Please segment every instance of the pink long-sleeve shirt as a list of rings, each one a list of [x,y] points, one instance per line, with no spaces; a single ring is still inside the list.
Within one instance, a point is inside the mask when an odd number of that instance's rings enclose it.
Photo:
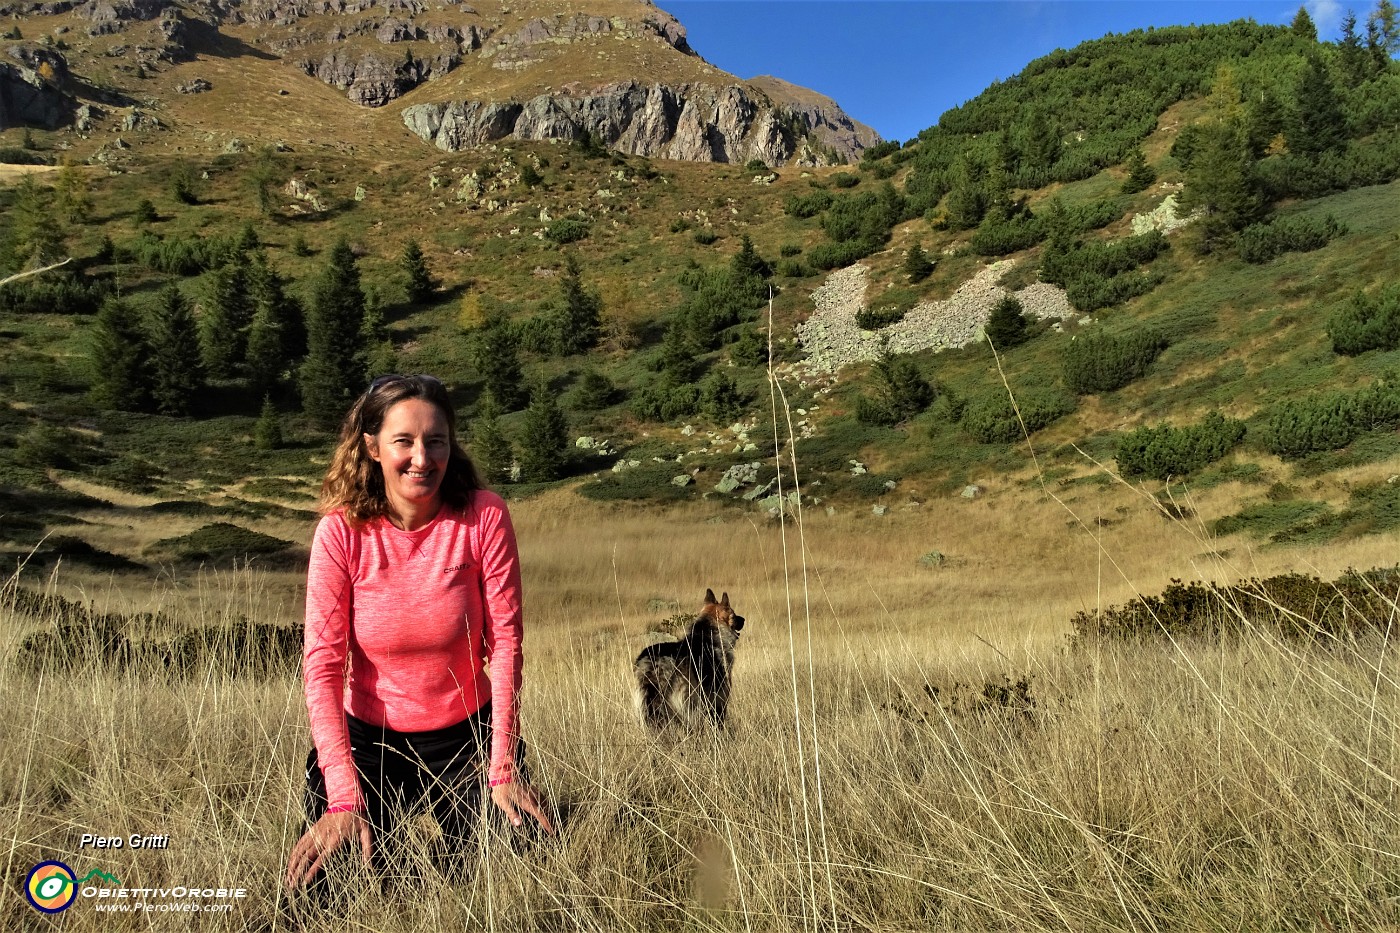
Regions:
[[[379,518],[355,532],[338,511],[326,515],[318,525],[311,548],[306,597],[304,676],[310,724],[331,807],[362,807],[344,714],[398,731],[424,731],[450,727],[492,702],[492,733],[489,774],[492,784],[513,780],[522,661],[522,613],[520,571],[515,536],[504,500],[482,489],[460,513],[445,506],[427,526],[408,533]]]

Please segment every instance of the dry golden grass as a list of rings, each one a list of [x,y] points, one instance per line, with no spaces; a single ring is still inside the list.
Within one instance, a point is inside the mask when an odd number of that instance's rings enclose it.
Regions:
[[[1014,497],[935,501],[884,516],[807,512],[800,527],[700,506],[676,511],[600,507],[558,492],[514,507],[526,571],[528,642],[523,718],[536,778],[562,813],[560,838],[526,845],[485,830],[477,851],[460,854],[468,876],[450,882],[414,855],[395,866],[386,891],[347,868],[351,897],[327,916],[301,915],[308,928],[380,930],[1197,929],[1384,929],[1400,922],[1400,724],[1394,649],[1386,639],[1322,650],[1255,635],[1232,643],[1064,648],[1070,614],[1160,589],[1170,577],[1224,581],[1300,568],[1331,577],[1345,567],[1394,563],[1394,539],[1365,539],[1319,551],[1226,549],[1188,524],[1164,521],[1137,492],[1109,486],[1065,504]],[[289,929],[278,887],[284,857],[299,828],[300,767],[309,744],[300,686],[294,677],[236,678],[210,670],[187,680],[99,670],[38,676],[7,663],[1,672],[0,830],[6,839],[4,928],[48,924],[15,893],[32,864],[57,857],[82,874],[99,866],[131,886],[241,884],[250,894],[227,914],[99,914],[83,899],[63,916],[72,929]],[[657,745],[631,720],[629,663],[657,620],[697,607],[705,586],[726,591],[748,621],[739,651],[732,734]],[[192,627],[232,615],[292,623],[298,599],[295,576],[244,569],[148,583],[126,580],[94,595],[114,608],[164,609]],[[169,833],[168,851],[77,850],[80,833]],[[33,620],[0,617],[0,649],[8,661]],[[1204,514],[1230,491],[1214,489],[1190,506]],[[936,547],[948,561],[928,569],[918,559]]]

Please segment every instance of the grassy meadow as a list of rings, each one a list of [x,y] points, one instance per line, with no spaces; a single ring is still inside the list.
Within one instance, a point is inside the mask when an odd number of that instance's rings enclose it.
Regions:
[[[452,880],[411,856],[380,886],[347,867],[348,900],[325,914],[290,911],[278,895],[286,854],[300,830],[301,769],[309,742],[299,678],[283,665],[231,674],[226,664],[197,665],[183,678],[153,665],[19,658],[22,638],[54,621],[0,609],[0,699],[11,712],[0,727],[0,820],[5,838],[4,929],[282,929],[427,930],[1011,930],[1400,929],[1400,707],[1390,630],[1345,642],[1306,643],[1247,628],[1222,641],[1068,642],[1071,615],[1159,591],[1173,578],[1226,582],[1298,569],[1330,580],[1346,568],[1394,564],[1394,538],[1373,535],[1322,549],[1251,547],[1248,539],[1210,539],[1199,520],[1171,521],[1135,490],[1111,484],[1071,498],[941,498],[879,516],[812,509],[781,524],[700,505],[658,510],[589,503],[559,491],[514,505],[526,576],[527,664],[522,717],[536,780],[560,814],[559,838],[532,842],[492,828],[461,858],[470,871]],[[697,609],[706,586],[725,591],[748,622],[739,646],[731,735],[657,744],[631,718],[629,661],[668,618]],[[59,571],[9,581],[126,613],[143,638],[170,638],[178,628],[298,623],[299,574],[256,564],[148,577]],[[88,899],[52,919],[30,909],[19,893],[30,866],[56,857],[81,874],[100,867],[130,887],[227,884],[250,892],[226,914],[97,913]],[[168,850],[78,850],[80,834],[169,834]],[[1233,491],[1216,485],[1188,503],[1198,515],[1228,506]],[[434,827],[419,821],[413,839],[427,847]]]

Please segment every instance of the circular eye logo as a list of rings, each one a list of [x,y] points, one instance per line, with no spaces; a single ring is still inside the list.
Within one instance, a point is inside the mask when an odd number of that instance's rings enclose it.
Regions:
[[[71,905],[77,894],[77,886],[74,873],[66,864],[56,861],[48,861],[37,864],[30,872],[25,883],[25,895],[31,905],[38,910],[47,913],[58,913]]]

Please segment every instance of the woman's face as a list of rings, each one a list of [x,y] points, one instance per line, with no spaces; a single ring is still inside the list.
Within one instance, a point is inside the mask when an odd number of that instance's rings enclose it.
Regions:
[[[440,506],[439,492],[450,454],[449,428],[444,414],[438,407],[423,399],[411,398],[396,403],[386,412],[380,431],[374,435],[366,434],[364,438],[369,455],[380,464],[386,493],[391,508],[401,519]]]

